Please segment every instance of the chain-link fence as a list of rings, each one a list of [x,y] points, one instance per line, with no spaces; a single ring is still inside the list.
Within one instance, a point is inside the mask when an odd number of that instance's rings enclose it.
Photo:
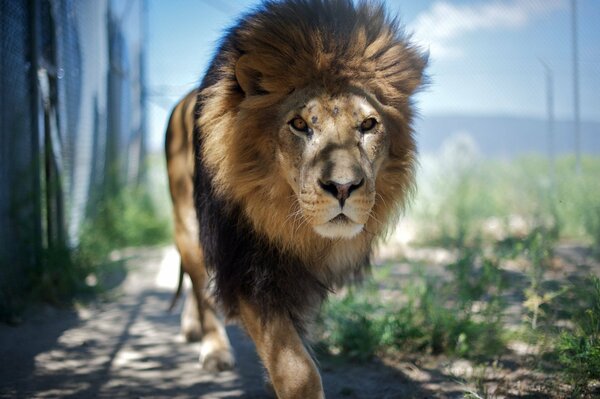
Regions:
[[[58,245],[77,246],[82,223],[94,213],[97,203],[112,192],[139,179],[145,144],[143,72],[145,7],[145,0],[0,0],[0,307],[9,308],[18,291],[24,287],[31,267],[39,266],[39,255],[45,249]]]

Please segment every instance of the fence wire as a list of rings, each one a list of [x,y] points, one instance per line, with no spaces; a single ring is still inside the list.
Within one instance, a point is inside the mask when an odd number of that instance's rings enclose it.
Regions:
[[[144,94],[145,0],[0,0],[0,308],[10,307],[16,292],[24,286],[29,270],[39,264],[40,253],[54,245],[77,246],[81,227],[86,219],[92,215],[99,201],[124,186],[138,181],[145,152]]]

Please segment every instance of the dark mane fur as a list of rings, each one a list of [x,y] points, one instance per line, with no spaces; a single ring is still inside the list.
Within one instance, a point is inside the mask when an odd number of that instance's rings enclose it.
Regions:
[[[211,183],[211,176],[201,159],[197,159],[194,173],[195,204],[200,224],[200,241],[202,245],[206,264],[214,273],[215,293],[230,317],[234,317],[238,310],[237,300],[240,295],[250,302],[258,306],[266,317],[274,313],[287,313],[299,329],[303,327],[306,311],[317,306],[324,299],[329,288],[312,275],[300,259],[292,254],[286,253],[269,242],[267,238],[258,234],[253,228],[239,207],[228,203],[216,195]],[[194,134],[197,154],[202,146],[201,133],[196,126]],[[196,114],[203,110],[199,101],[196,106]]]

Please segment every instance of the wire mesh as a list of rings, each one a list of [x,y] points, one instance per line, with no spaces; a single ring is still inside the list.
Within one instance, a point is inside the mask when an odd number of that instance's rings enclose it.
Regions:
[[[26,281],[27,268],[39,261],[39,253],[49,246],[61,243],[72,246],[77,245],[82,225],[105,196],[123,186],[137,181],[143,160],[144,127],[143,102],[144,0],[0,0],[0,301],[3,308]]]

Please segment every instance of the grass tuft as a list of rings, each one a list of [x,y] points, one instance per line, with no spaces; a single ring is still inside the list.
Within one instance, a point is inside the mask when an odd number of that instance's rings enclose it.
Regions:
[[[406,298],[400,303],[385,302],[378,298],[373,287],[351,291],[341,298],[333,298],[325,305],[321,321],[325,332],[321,344],[332,352],[356,360],[367,360],[377,353],[389,351],[404,352],[422,352],[436,355],[446,354],[469,358],[474,358],[497,355],[505,348],[502,325],[503,304],[500,298],[504,285],[504,281],[496,264],[491,259],[475,257],[474,252],[469,252],[448,267],[454,277],[450,283],[416,272],[402,288],[399,297]]]
[[[558,358],[568,382],[573,386],[573,397],[588,394],[592,381],[600,382],[600,279],[595,276],[589,278],[590,288],[586,294],[588,302],[585,307],[578,312],[573,319],[575,323],[574,329],[563,331],[560,335],[557,346]]]

